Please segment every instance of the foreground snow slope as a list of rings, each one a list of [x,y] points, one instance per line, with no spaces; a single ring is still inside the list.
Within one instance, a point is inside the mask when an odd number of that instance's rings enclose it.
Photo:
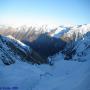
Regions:
[[[89,63],[87,62],[83,63],[79,62],[66,61],[60,60],[62,61],[57,62],[52,68],[49,72],[51,76],[47,76],[47,75],[43,77],[42,78],[41,82],[33,89],[36,90],[90,90],[89,81],[90,83],[89,75],[90,77],[90,71],[89,73],[90,69],[89,65],[90,61]]]
[[[10,88],[14,87],[18,87],[18,90],[90,90],[90,85],[89,87],[90,79],[90,67],[89,63],[90,65],[90,60],[88,60],[85,62],[71,61],[67,61],[63,60],[63,56],[61,55],[57,56],[55,58],[56,60],[54,65],[53,66],[45,65],[39,65],[41,66],[36,65],[32,65],[25,63],[16,61],[18,62],[12,65],[8,66],[3,65],[0,61],[0,87],[10,87]],[[88,58],[86,59],[89,59],[90,57]]]

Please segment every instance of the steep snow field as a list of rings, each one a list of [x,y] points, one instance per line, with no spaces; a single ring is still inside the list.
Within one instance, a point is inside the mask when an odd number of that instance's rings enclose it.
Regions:
[[[36,65],[32,65],[25,63],[16,61],[18,62],[12,65],[8,66],[3,65],[1,61],[0,64],[0,87],[10,87],[10,88],[14,87],[18,87],[18,90],[90,90],[90,85],[89,87],[90,79],[90,64],[89,66],[90,62],[89,57],[87,61],[85,62],[71,61],[67,61],[63,60],[63,56],[59,55],[59,56],[57,55],[54,60],[56,60],[54,65],[53,66],[45,65],[39,65],[41,66]]]

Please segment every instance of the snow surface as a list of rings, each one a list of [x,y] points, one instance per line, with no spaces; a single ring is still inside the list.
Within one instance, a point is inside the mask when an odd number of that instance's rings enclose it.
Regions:
[[[18,87],[18,90],[90,90],[90,85],[89,87],[90,79],[90,67],[89,63],[90,65],[90,60],[88,60],[85,62],[69,61],[67,61],[63,60],[62,56],[60,57],[59,55],[59,59],[58,61],[56,60],[55,64],[52,66],[47,65],[43,65],[37,66],[39,65],[33,65],[21,62],[18,62],[12,65],[8,66],[6,66],[0,63],[0,87]]]

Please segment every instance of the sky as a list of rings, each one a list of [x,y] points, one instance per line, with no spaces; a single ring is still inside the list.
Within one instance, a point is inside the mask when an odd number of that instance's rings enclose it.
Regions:
[[[59,25],[68,24],[86,24],[90,23],[90,0],[0,0],[0,24],[15,25],[25,25],[36,24],[40,25],[45,24]]]

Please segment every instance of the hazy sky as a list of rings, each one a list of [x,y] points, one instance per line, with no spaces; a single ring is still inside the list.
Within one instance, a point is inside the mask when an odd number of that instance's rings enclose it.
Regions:
[[[83,24],[90,23],[90,0],[0,0],[0,24],[6,24],[17,25],[28,24],[26,25],[33,24],[70,24],[68,23],[73,24]]]

